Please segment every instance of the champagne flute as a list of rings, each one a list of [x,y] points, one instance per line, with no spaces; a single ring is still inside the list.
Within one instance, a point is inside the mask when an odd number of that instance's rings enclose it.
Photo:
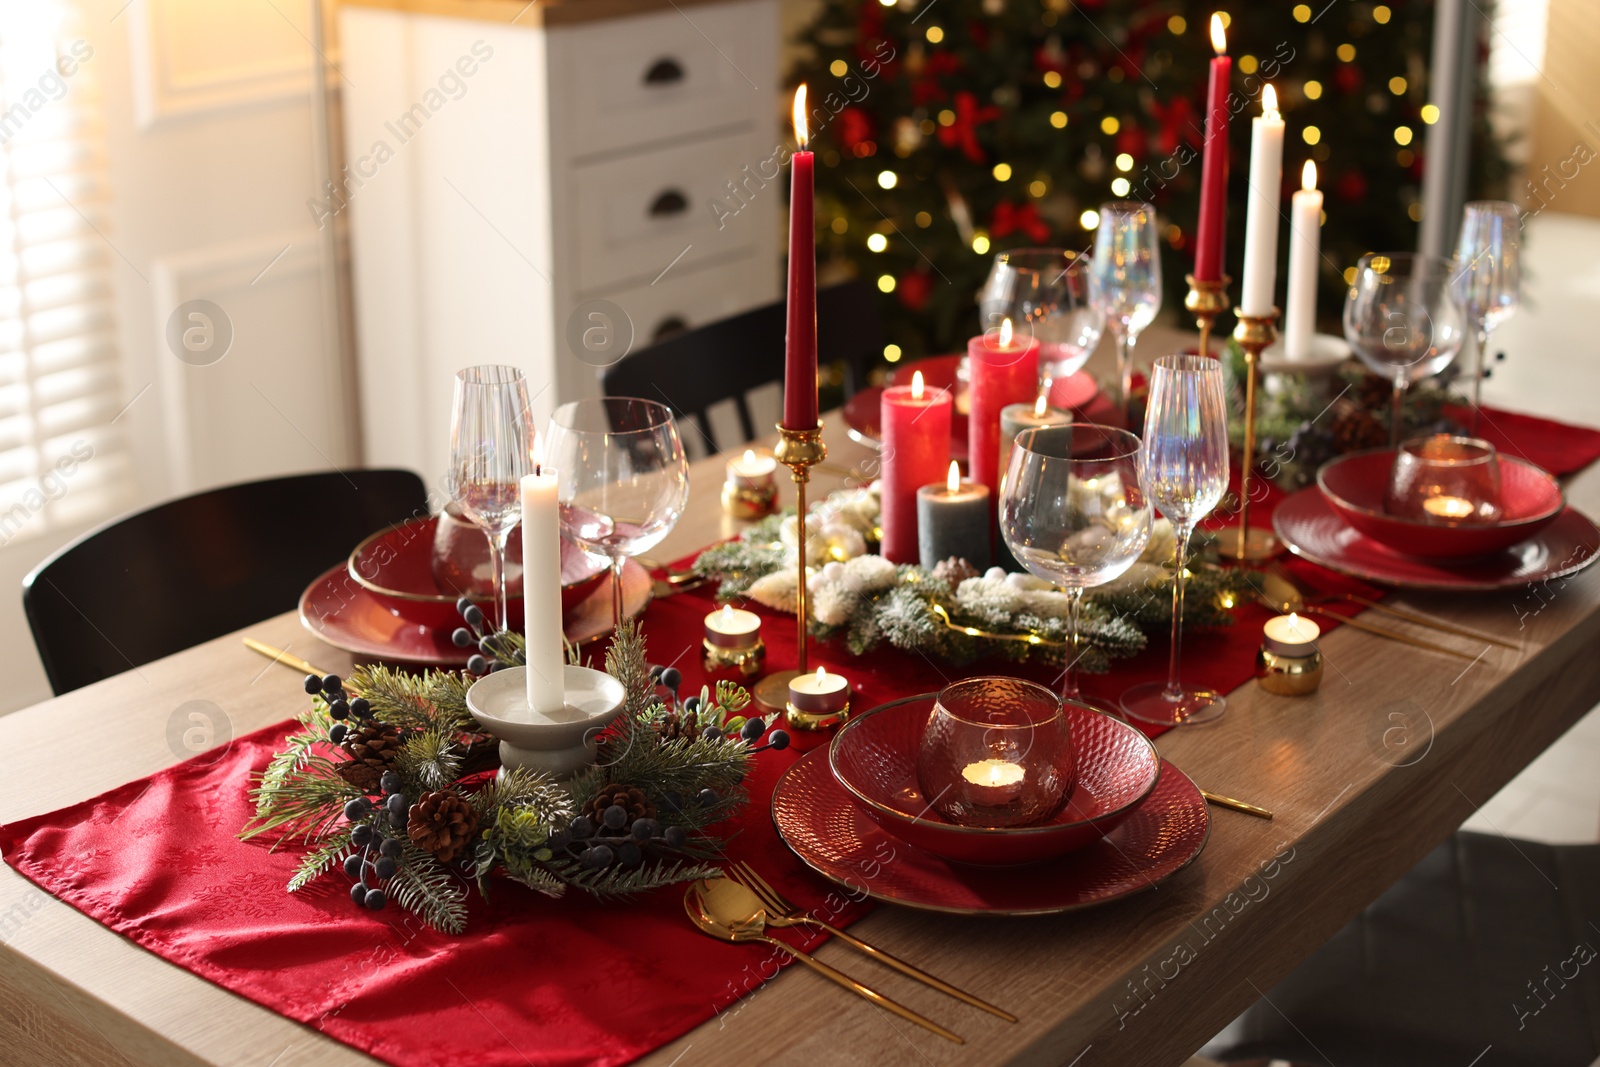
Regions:
[[[1104,315],[1088,303],[1090,257],[1077,251],[1057,248],[1025,248],[998,253],[979,297],[980,316],[985,330],[997,328],[1009,317],[1015,326],[1039,340],[1041,367],[1047,393],[1051,381],[1065,379],[1081,369],[1098,343],[1104,328]]]
[[[1141,444],[1137,436],[1125,430],[1087,423],[1033,429],[1017,435],[998,509],[1002,537],[1015,558],[1032,574],[1063,588],[1068,596],[1068,652],[1062,692],[1063,698],[1097,706],[1081,696],[1074,667],[1079,658],[1081,609],[1084,589],[1109,582],[1126,572],[1143,552],[1151,532],[1151,506],[1143,491],[1140,470]]]
[[[614,628],[623,618],[622,571],[626,557],[646,553],[670,533],[684,510],[689,491],[687,460],[672,414],[664,405],[651,400],[617,397],[599,397],[567,403],[557,408],[550,420],[549,463],[556,468],[560,521],[565,534],[592,558],[610,565]]]
[[[1172,630],[1168,681],[1147,683],[1129,688],[1121,698],[1122,708],[1132,720],[1169,725],[1200,723],[1220,717],[1225,708],[1225,697],[1215,690],[1182,685],[1179,676],[1184,584],[1190,539],[1197,523],[1214,509],[1228,487],[1229,447],[1226,420],[1226,394],[1221,360],[1195,355],[1179,354],[1160,357],[1153,366],[1144,430],[1143,473],[1145,491],[1164,517],[1173,523],[1176,535]]]
[[[1490,335],[1497,326],[1516,311],[1520,301],[1520,215],[1515,205],[1505,201],[1477,201],[1466,204],[1457,250],[1452,288],[1475,332],[1477,358],[1473,377],[1471,434],[1477,436],[1482,383],[1487,371]]]
[[[450,462],[445,489],[467,519],[483,530],[489,539],[495,622],[498,632],[508,629],[505,566],[507,543],[520,518],[520,479],[531,470],[530,447],[533,435],[526,379],[518,368],[502,365],[482,365],[465,368],[455,375]]]
[[[1116,340],[1118,365],[1118,402],[1126,420],[1132,379],[1132,353],[1141,331],[1152,322],[1160,307],[1162,285],[1156,211],[1151,205],[1134,201],[1114,201],[1100,207],[1090,274],[1090,304],[1102,313]]]
[[[1345,338],[1368,369],[1393,381],[1390,446],[1397,447],[1402,438],[1404,391],[1413,382],[1440,372],[1454,359],[1464,340],[1464,315],[1451,289],[1454,262],[1434,255],[1395,252],[1365,254],[1357,264],[1355,279],[1348,292],[1342,318]]]

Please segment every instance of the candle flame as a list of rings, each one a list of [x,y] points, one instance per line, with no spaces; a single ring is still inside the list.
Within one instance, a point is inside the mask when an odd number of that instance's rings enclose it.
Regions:
[[[912,398],[916,400],[921,400],[924,394],[925,388],[923,373],[919,370],[914,373],[912,382],[911,391]]]
[[[1224,24],[1220,13],[1212,13],[1210,24],[1210,36],[1216,54],[1220,56],[1226,54],[1226,41]]]
[[[1308,158],[1304,165],[1302,175],[1302,188],[1306,191],[1314,191],[1317,186],[1317,171],[1314,162]]]
[[[1291,633],[1298,634],[1300,631],[1300,621],[1297,613],[1291,612],[1288,616],[1288,627]]]
[[[961,482],[959,465],[957,461],[952,460],[950,464],[947,480],[947,488],[949,493],[953,494],[959,491]]]
[[[535,473],[540,473],[545,457],[545,446],[542,432],[536,430],[530,451]]]
[[[821,681],[826,675],[825,668],[820,664],[816,672],[816,680]]]
[[[800,149],[804,150],[809,140],[806,116],[806,103],[807,87],[803,82],[797,89],[795,94],[792,112],[792,118],[796,138]]]
[[[753,449],[747,449],[744,454],[743,461],[747,464],[752,463],[755,459],[755,454]]]
[[[1278,110],[1277,94],[1273,86],[1269,83],[1263,86],[1261,97],[1264,117],[1276,117]]]
[[[1041,393],[1036,399],[1034,410],[1034,417],[1041,418],[1046,414],[1048,407],[1048,398],[1046,394]]]
[[[1005,317],[1000,325],[998,334],[1000,347],[1005,347],[1010,345],[1013,339],[1014,331],[1012,321],[1009,317]]]

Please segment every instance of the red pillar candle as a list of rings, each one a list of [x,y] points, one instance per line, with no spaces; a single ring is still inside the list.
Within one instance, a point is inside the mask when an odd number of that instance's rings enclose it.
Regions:
[[[968,434],[970,475],[971,481],[988,486],[992,501],[997,501],[1000,481],[999,452],[1001,413],[1007,405],[1034,402],[1039,392],[1039,341],[1035,338],[1013,339],[1010,319],[1005,319],[996,335],[986,334],[970,339],[968,348],[970,377]],[[937,473],[930,481],[941,481]]]
[[[792,157],[788,267],[786,352],[783,426],[796,431],[818,426],[814,201],[814,153],[807,151],[806,88],[803,83],[796,91],[793,109],[794,130],[799,148]]]
[[[1206,102],[1206,122],[1194,275],[1198,281],[1214,282],[1223,279],[1225,268],[1225,237],[1229,152],[1228,141],[1231,58],[1226,55],[1226,41],[1221,15],[1213,13],[1211,21],[1211,39],[1217,54],[1211,61]]]
[[[883,441],[881,487],[882,556],[894,563],[916,563],[920,560],[916,493],[921,486],[941,480],[950,462],[953,395],[946,389],[924,386],[922,373],[917,371],[910,386],[896,386],[884,390],[879,407]]]

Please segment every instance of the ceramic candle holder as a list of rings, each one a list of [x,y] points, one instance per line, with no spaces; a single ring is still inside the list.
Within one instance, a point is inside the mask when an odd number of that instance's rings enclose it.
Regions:
[[[1500,467],[1495,449],[1487,441],[1441,434],[1405,440],[1397,451],[1384,504],[1392,515],[1438,525],[1493,524],[1502,513]]]
[[[761,618],[756,613],[725,606],[705,616],[703,643],[703,666],[707,681],[712,684],[721,680],[746,683],[762,674],[767,650],[760,635]]]
[[[729,460],[726,466],[726,477],[721,494],[724,513],[733,518],[743,520],[759,519],[772,513],[776,509],[777,489],[775,474],[778,462],[769,452],[748,449],[741,457]]]
[[[1256,660],[1258,684],[1265,690],[1276,695],[1293,696],[1310,694],[1319,687],[1323,671],[1323,659],[1315,643],[1321,631],[1313,621],[1294,614],[1271,618],[1264,626],[1263,641]]]
[[[466,691],[467,708],[487,732],[500,739],[500,759],[505,768],[526,767],[561,781],[594,764],[596,756],[596,736],[622,712],[625,694],[622,684],[602,671],[569,665],[563,667],[565,706],[551,714],[535,713],[527,704],[525,667],[505,667],[479,679]]]

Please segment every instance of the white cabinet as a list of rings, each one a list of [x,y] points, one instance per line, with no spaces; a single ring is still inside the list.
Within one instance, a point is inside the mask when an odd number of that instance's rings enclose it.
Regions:
[[[781,144],[776,0],[661,4],[637,0],[625,17],[559,23],[538,4],[513,24],[492,0],[452,8],[460,17],[390,9],[380,0],[357,0],[340,8],[341,83],[348,168],[341,196],[350,227],[366,463],[414,466],[436,485],[447,460],[451,375],[462,366],[483,362],[513,362],[529,375],[540,424],[558,402],[598,393],[599,367],[611,358],[573,350],[593,309],[625,313],[637,349],[668,329],[690,327],[779,298],[781,282],[779,206],[786,174],[764,183],[756,173]]]

